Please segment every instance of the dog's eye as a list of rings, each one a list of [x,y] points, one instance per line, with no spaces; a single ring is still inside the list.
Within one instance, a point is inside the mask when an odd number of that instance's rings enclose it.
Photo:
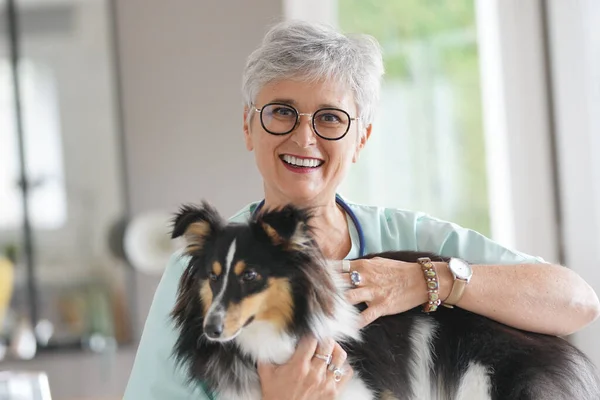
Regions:
[[[217,281],[219,277],[216,273],[212,272],[210,272],[209,275],[209,279],[213,281]]]
[[[252,270],[246,270],[242,275],[242,280],[245,281],[251,281],[255,280],[258,276],[257,272]]]

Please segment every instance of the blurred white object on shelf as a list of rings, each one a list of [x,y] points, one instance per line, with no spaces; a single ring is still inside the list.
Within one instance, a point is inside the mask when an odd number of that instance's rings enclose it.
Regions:
[[[0,400],[51,400],[50,388],[48,378],[46,372],[34,372],[0,371]]]
[[[172,215],[161,212],[148,212],[137,216],[127,225],[124,235],[124,249],[127,259],[136,270],[142,272],[150,274],[158,274],[162,273],[171,255],[177,249],[176,242],[171,240],[170,236]]]

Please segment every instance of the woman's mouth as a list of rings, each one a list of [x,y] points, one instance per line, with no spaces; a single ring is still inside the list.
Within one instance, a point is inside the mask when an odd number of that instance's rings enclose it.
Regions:
[[[279,156],[286,166],[297,169],[315,169],[319,167],[324,164],[324,160],[319,159],[315,158],[304,157],[294,156],[286,154]]]

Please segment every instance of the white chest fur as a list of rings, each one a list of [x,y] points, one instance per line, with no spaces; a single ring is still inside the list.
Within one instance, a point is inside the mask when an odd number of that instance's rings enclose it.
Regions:
[[[282,334],[271,324],[267,322],[255,321],[250,325],[235,339],[241,350],[255,360],[280,364],[286,363],[295,351],[297,340],[293,337],[288,335]],[[359,376],[355,375],[338,398],[340,400],[369,400],[374,398],[373,394],[362,381]],[[244,393],[225,391],[221,392],[219,398],[238,400],[261,400],[260,383],[256,379],[245,388]]]
[[[277,364],[282,364],[286,363],[294,352],[297,340],[293,337],[282,333],[275,328],[275,326],[268,322],[258,321],[254,321],[239,334],[235,339],[242,351],[256,361],[269,362]]]

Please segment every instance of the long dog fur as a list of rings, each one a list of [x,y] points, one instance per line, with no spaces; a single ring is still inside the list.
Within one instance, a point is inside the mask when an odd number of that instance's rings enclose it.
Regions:
[[[177,299],[172,315],[179,335],[174,350],[175,358],[187,371],[190,384],[202,383],[220,399],[261,399],[260,385],[255,365],[258,360],[285,363],[294,351],[298,338],[310,333],[320,339],[333,338],[344,346],[355,375],[339,399],[487,400],[536,399],[600,400],[600,384],[596,368],[583,353],[563,339],[519,330],[456,307],[425,314],[419,307],[397,315],[382,317],[362,330],[358,330],[358,313],[366,306],[353,307],[343,299],[349,283],[330,268],[314,242],[310,225],[311,212],[290,206],[274,210],[265,210],[246,224],[226,223],[208,203],[198,206],[183,206],[174,220],[172,237],[184,236],[187,244],[182,256],[186,258],[187,267],[180,280]],[[382,257],[411,262],[425,256],[437,261],[448,261],[434,254],[402,251],[368,255],[364,258]]]

